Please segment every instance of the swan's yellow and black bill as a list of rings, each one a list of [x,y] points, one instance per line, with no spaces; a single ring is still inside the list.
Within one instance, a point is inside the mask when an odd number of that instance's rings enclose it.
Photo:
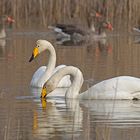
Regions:
[[[41,98],[45,98],[47,94],[47,90],[45,86],[44,88],[43,86],[41,94]]]
[[[33,53],[29,60],[30,63],[34,58],[34,56]]]
[[[39,53],[38,47],[35,47],[33,51],[32,55],[29,60],[30,63]]]

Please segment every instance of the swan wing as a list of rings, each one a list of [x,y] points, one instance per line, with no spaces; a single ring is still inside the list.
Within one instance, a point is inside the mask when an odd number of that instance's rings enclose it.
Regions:
[[[30,85],[33,87],[42,87],[41,84],[38,83],[39,80],[42,76],[46,70],[48,68],[45,66],[41,66],[41,67],[37,69],[37,70],[33,75]]]

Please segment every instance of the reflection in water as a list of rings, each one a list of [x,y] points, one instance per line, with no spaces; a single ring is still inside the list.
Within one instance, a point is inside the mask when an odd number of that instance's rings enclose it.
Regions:
[[[139,112],[140,108],[138,107],[140,107],[138,102],[127,101],[123,100],[117,101],[105,100],[107,101],[101,100],[97,100],[99,101],[94,100],[96,101],[83,101],[81,106],[84,108],[85,112],[83,113],[88,114],[89,114],[89,121],[91,126],[93,126],[94,127],[90,129],[90,136],[92,139],[92,134],[95,135],[96,139],[100,140],[104,139],[108,140],[109,139],[116,140],[120,139],[122,140],[126,140],[130,138],[131,136],[131,139],[140,139],[137,137],[140,124]],[[129,137],[126,137],[126,135],[129,131],[130,133]],[[83,119],[86,119],[86,115],[84,115],[85,118]]]
[[[45,101],[47,100],[42,99],[41,102],[39,102],[37,103],[39,107],[42,105],[42,110],[41,108],[36,110],[34,113],[33,126],[33,131],[34,137],[41,138],[45,137],[46,138],[61,137],[59,138],[64,139],[69,138],[67,139],[77,138],[80,136],[80,132],[82,127],[82,114],[78,104],[80,102],[76,101],[73,101],[74,105],[73,107],[69,106],[65,102],[64,100],[57,99],[56,98],[55,103],[50,100],[52,99]]]
[[[98,140],[107,139],[111,139],[113,136],[113,140],[118,140],[119,136],[119,139],[125,139],[124,135],[128,133],[129,129],[133,133],[137,133],[136,128],[138,129],[140,124],[140,120],[139,116],[140,114],[139,109],[140,111],[140,106],[139,102],[126,100],[120,100],[116,101],[110,100],[81,100],[79,103],[79,100],[70,100],[72,99],[66,100],[66,101],[60,98],[55,98],[55,103],[53,99],[41,100],[42,101],[39,100],[36,102],[38,106],[36,110],[34,110],[33,125],[33,133],[35,138],[41,139],[45,138],[68,139],[78,139],[83,140],[88,139],[92,139],[96,138]],[[115,133],[120,135],[117,137],[114,137]],[[132,138],[136,136],[131,136]],[[120,130],[121,127],[121,132]],[[122,131],[125,130],[124,132]]]
[[[107,54],[112,53],[112,47],[109,43],[109,42],[106,41],[108,40],[102,40],[98,42],[98,47],[101,53],[102,52],[106,52]]]
[[[117,100],[119,101],[107,100],[81,100],[79,103],[79,100],[69,100],[65,101],[64,99],[60,98],[56,98],[54,103],[53,98],[45,100],[35,99],[10,99],[0,99],[0,111],[1,109],[0,118],[0,135],[1,139],[6,139],[10,140],[17,139],[24,139],[45,140],[50,138],[56,140],[61,140],[65,139],[69,140],[74,139],[84,140],[87,139],[91,140],[94,139],[101,140],[105,139],[106,140],[110,139],[115,140],[128,140],[129,138],[139,140],[140,122],[140,101]]]
[[[81,102],[81,106],[86,108],[92,112],[95,116],[93,121],[98,123],[102,123],[99,125],[106,124],[111,127],[114,127],[121,126],[121,128],[123,123],[123,127],[127,127],[128,129],[128,125],[130,127],[135,127],[135,126],[139,127],[140,120],[139,118],[140,102],[127,100],[96,100],[92,101],[91,100],[87,101],[83,101]]]
[[[103,45],[104,46],[109,46],[107,45],[108,43],[107,44],[108,40],[107,38],[98,38],[100,37],[94,38],[92,40],[92,36],[91,38],[85,39],[86,40],[76,41],[68,39],[65,39],[65,38],[62,40],[57,41],[56,43],[60,45],[67,46],[78,46],[91,45],[96,42],[100,45],[99,46]]]
[[[94,139],[99,140],[119,140],[127,140],[131,139],[135,140],[139,140],[140,134],[139,135],[140,127],[140,117],[139,101],[100,101],[92,100],[78,101],[74,102],[70,100],[65,101],[63,97],[52,98],[48,97],[47,101],[41,101],[39,92],[35,92],[39,97],[30,96],[31,94],[30,89],[28,89],[33,71],[38,67],[46,63],[46,53],[42,54],[42,56],[37,58],[32,64],[27,63],[34,45],[34,43],[43,33],[43,38],[47,39],[48,35],[41,32],[37,34],[32,32],[27,33],[17,38],[16,37],[6,43],[6,50],[5,54],[6,58],[10,52],[17,59],[0,59],[0,138],[6,140],[20,139],[41,140],[45,140],[51,138],[55,140],[69,139],[92,140]],[[106,49],[106,45],[101,45],[96,42],[90,44],[84,44],[83,47],[75,46],[64,47],[55,45],[55,48],[57,52],[57,65],[63,64],[76,66],[80,68],[84,75],[84,79],[95,79],[89,82],[91,87],[93,83],[109,78],[120,75],[140,76],[139,65],[140,67],[140,49],[139,44],[132,43],[133,39],[131,36],[121,36],[109,38],[106,43],[111,45],[111,54]],[[28,98],[20,98],[15,100],[15,96],[21,97],[25,96]],[[97,56],[96,51],[98,47],[102,48],[98,50],[99,54]]]

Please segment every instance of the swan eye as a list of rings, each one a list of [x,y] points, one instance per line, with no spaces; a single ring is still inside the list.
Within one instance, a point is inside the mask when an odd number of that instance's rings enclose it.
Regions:
[[[39,44],[37,47],[39,48]]]

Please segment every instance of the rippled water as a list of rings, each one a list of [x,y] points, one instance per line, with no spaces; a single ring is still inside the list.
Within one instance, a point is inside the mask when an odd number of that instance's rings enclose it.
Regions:
[[[0,138],[4,140],[20,140],[18,139],[26,140],[30,139],[39,140],[53,139],[58,140],[69,140],[73,139],[86,140],[96,139],[99,140],[127,140],[131,139],[139,140],[140,122],[140,101],[133,101],[91,100],[86,100],[82,101],[76,100],[69,100],[65,101],[65,99],[60,97],[54,98],[49,98],[41,101],[39,97],[33,95],[29,86],[29,85],[33,72],[40,66],[47,63],[48,56],[45,52],[30,64],[28,61],[32,52],[32,50],[35,45],[36,40],[41,38],[50,40],[55,46],[57,53],[57,65],[60,64],[73,65],[79,67],[82,71],[85,79],[83,91],[95,83],[96,83],[105,79],[119,75],[130,75],[140,77],[140,72],[139,68],[140,64],[140,45],[134,41],[139,37],[135,37],[133,34],[127,35],[112,34],[106,41],[106,43],[93,41],[76,46],[70,46],[56,45],[50,34],[40,31],[31,31],[20,32],[22,31],[9,32],[9,37],[5,40],[0,40],[1,47],[0,48]]]

